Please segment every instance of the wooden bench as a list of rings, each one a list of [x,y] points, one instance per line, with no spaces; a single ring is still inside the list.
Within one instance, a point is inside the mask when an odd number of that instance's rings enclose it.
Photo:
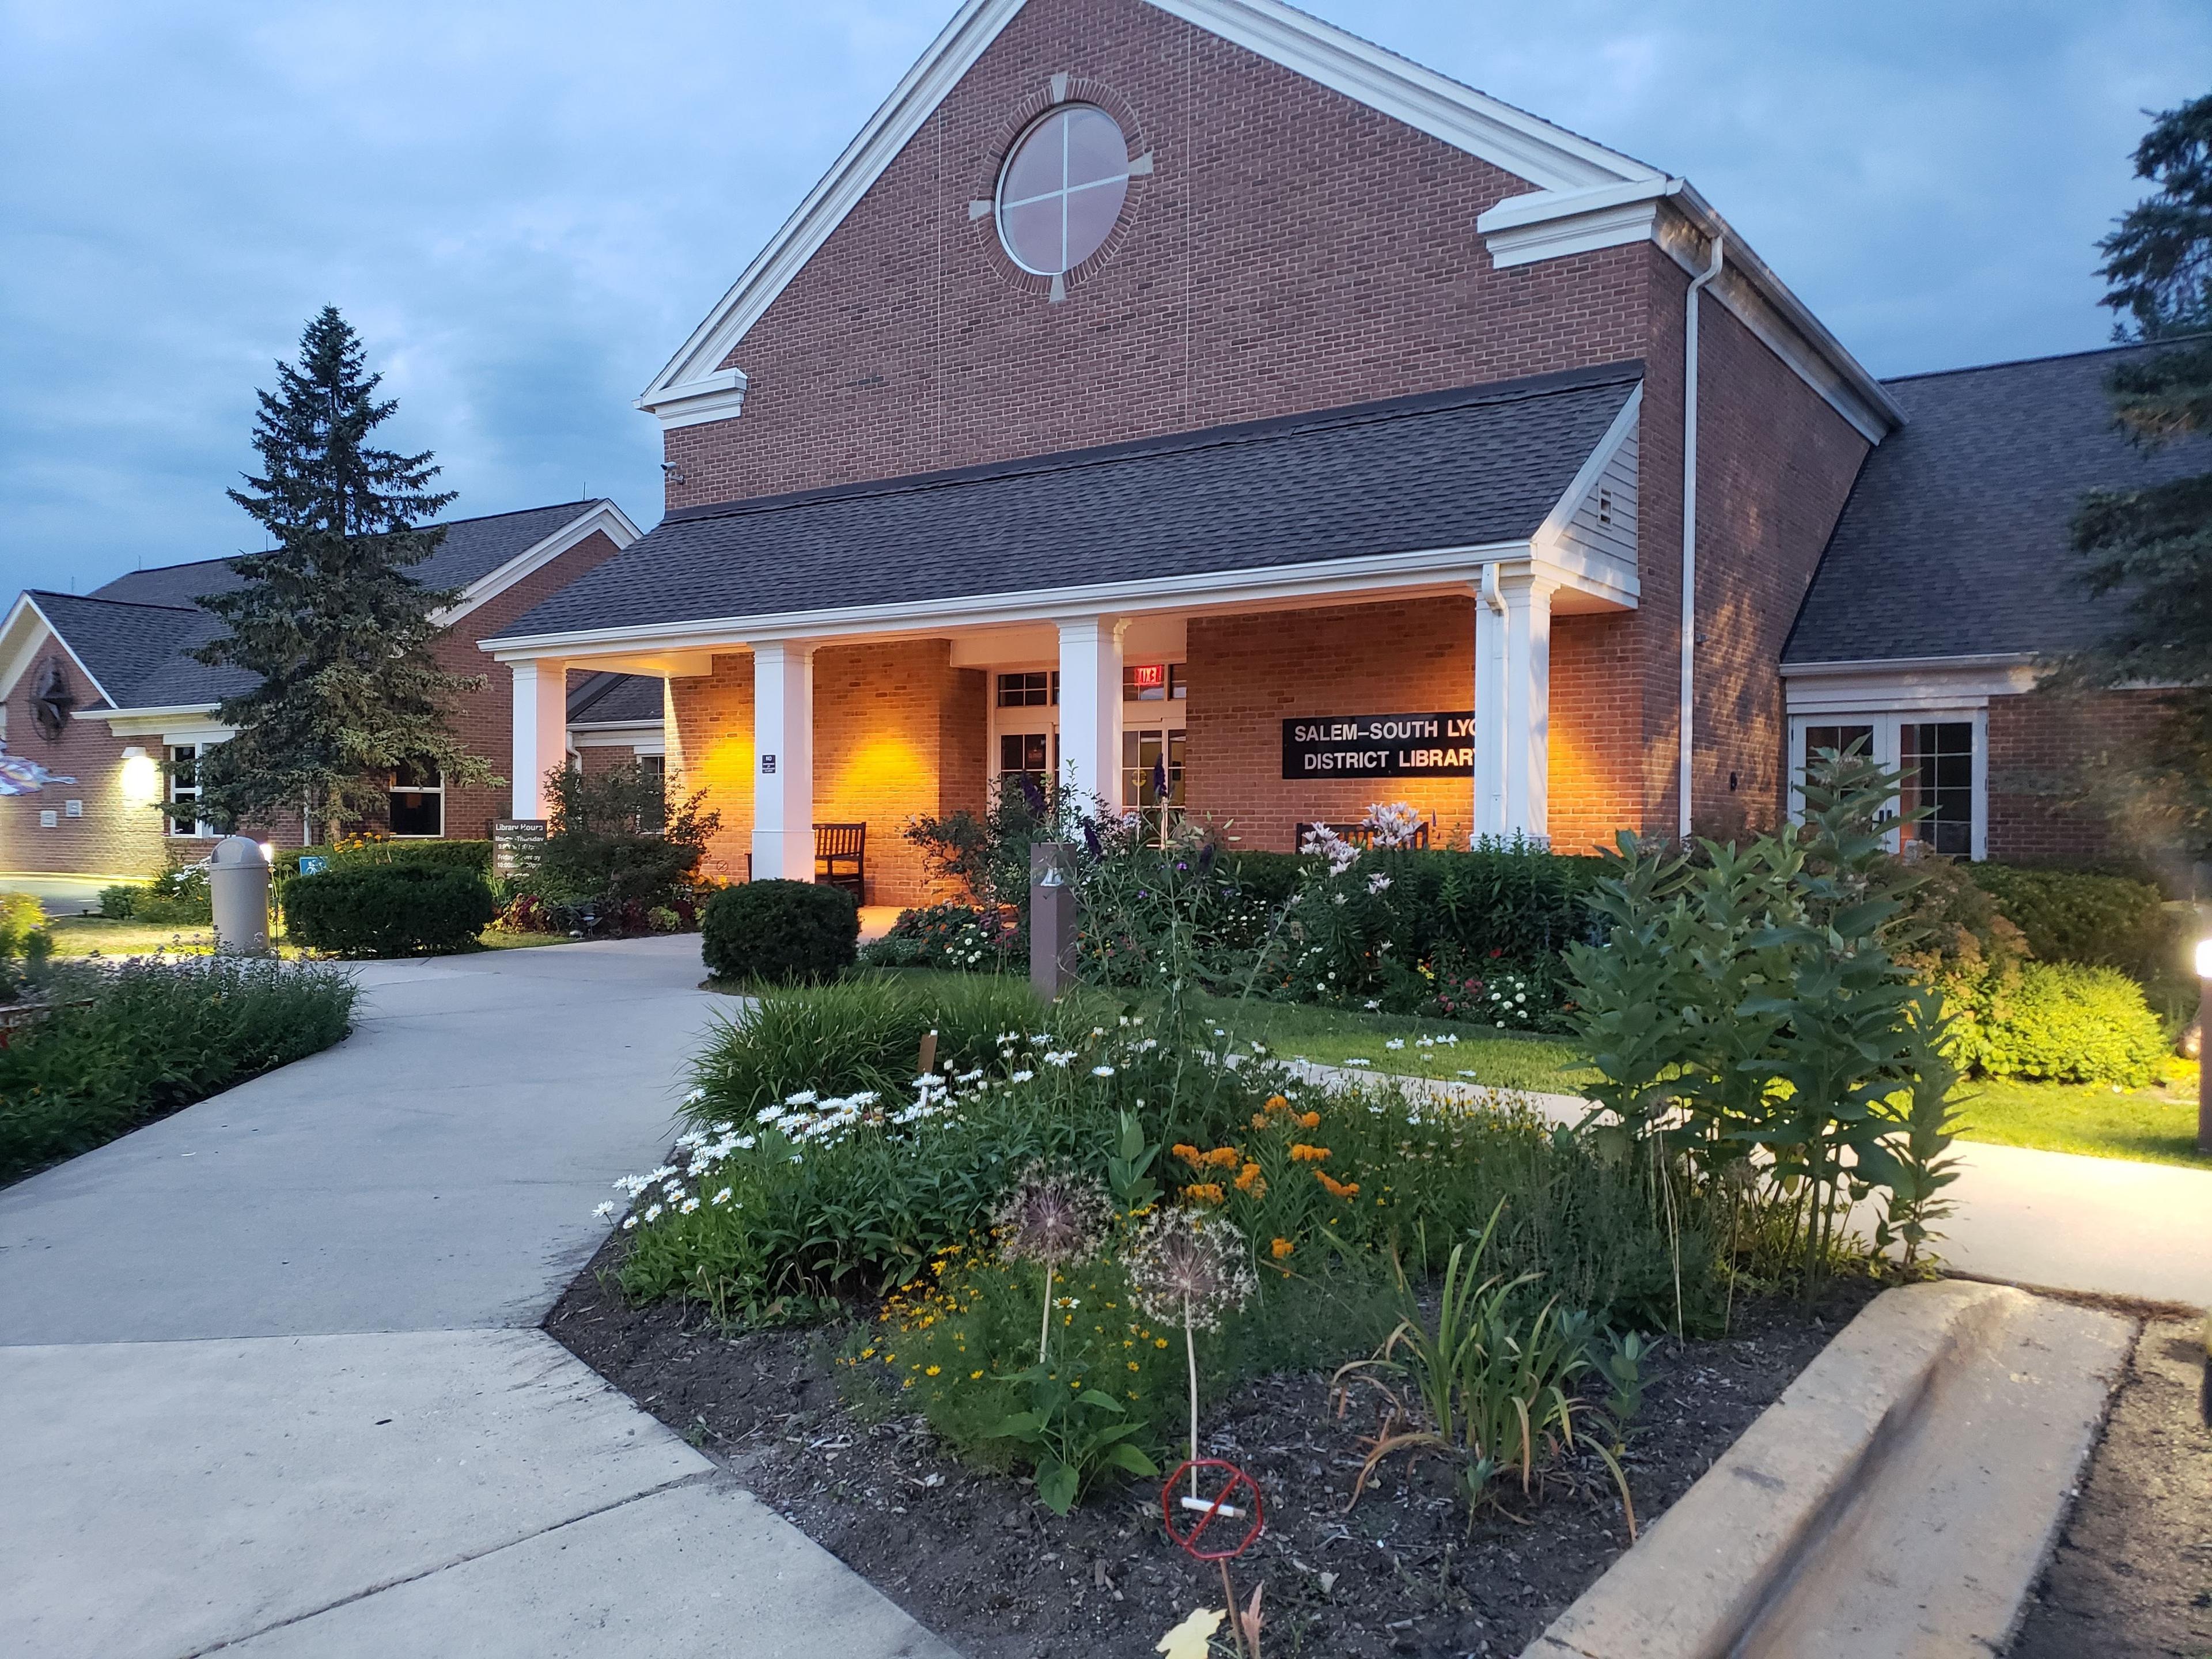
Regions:
[[[1316,830],[1328,830],[1357,848],[1366,850],[1372,846],[1376,831],[1365,823],[1343,823],[1302,822],[1296,824],[1293,851],[1304,853],[1308,835]],[[1417,826],[1409,846],[1413,850],[1428,850],[1431,824],[1425,822]]]
[[[814,827],[815,883],[842,888],[854,895],[856,903],[866,902],[865,852],[867,825],[864,823],[819,823]]]

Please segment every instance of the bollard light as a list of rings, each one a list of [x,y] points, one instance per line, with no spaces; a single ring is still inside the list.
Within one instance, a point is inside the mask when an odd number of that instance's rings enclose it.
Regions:
[[[2212,1012],[2212,937],[2198,940],[2195,949],[2195,966],[2200,982],[2200,1006],[2198,1015],[2198,1041],[2200,1074],[2199,1115],[2197,1145],[2200,1153],[2212,1154],[2212,1047],[2207,1044],[2205,1026],[2207,1012]]]

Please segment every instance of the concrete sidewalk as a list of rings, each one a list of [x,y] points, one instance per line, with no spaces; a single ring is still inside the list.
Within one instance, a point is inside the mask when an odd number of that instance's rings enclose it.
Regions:
[[[1939,1255],[1945,1267],[1960,1274],[2044,1289],[2212,1308],[2212,1246],[2204,1237],[2212,1216],[2212,1171],[2014,1148],[1962,1139],[1955,1143],[1960,1176],[1947,1191],[1955,1212],[1940,1224]],[[1492,1091],[1475,1085],[1301,1063],[1305,1074],[1340,1085],[1391,1083],[1443,1099],[1474,1103],[1517,1094],[1556,1122],[1579,1122],[1590,1103],[1572,1096]],[[1854,1214],[1861,1229],[1871,1229],[1875,1213],[1869,1204]]]
[[[763,1659],[949,1659],[950,1650],[534,1328],[605,1233],[590,1217],[615,1174],[656,1164],[673,1133],[684,1062],[722,1000],[701,994],[696,938],[561,946],[365,968],[357,1032],[346,1042],[0,1193],[0,1623],[10,1656],[173,1659],[235,1647],[252,1655],[761,1656]]]

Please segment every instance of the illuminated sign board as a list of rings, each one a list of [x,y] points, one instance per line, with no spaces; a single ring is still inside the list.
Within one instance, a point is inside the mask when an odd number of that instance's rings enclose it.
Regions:
[[[1474,769],[1474,717],[1472,712],[1317,716],[1282,721],[1282,775],[1283,778],[1472,776]]]

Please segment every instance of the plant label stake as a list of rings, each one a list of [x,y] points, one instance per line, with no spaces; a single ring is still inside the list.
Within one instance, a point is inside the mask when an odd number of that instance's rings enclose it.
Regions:
[[[1228,1620],[1240,1654],[1246,1650],[1245,1637],[1249,1635],[1251,1659],[1258,1659],[1257,1596],[1249,1631],[1240,1618],[1227,1567],[1227,1560],[1242,1556],[1264,1529],[1264,1505],[1256,1483],[1245,1473],[1224,1459],[1193,1458],[1170,1474],[1161,1491],[1163,1523],[1170,1538],[1195,1560],[1217,1562],[1221,1572]],[[1250,1522],[1233,1544],[1227,1541],[1235,1528],[1224,1528],[1207,1540],[1206,1532],[1219,1518]],[[1207,1471],[1207,1486],[1213,1486],[1216,1476],[1224,1477],[1212,1498],[1198,1496],[1200,1471]],[[1178,1498],[1175,1489],[1188,1472],[1192,1492]]]

